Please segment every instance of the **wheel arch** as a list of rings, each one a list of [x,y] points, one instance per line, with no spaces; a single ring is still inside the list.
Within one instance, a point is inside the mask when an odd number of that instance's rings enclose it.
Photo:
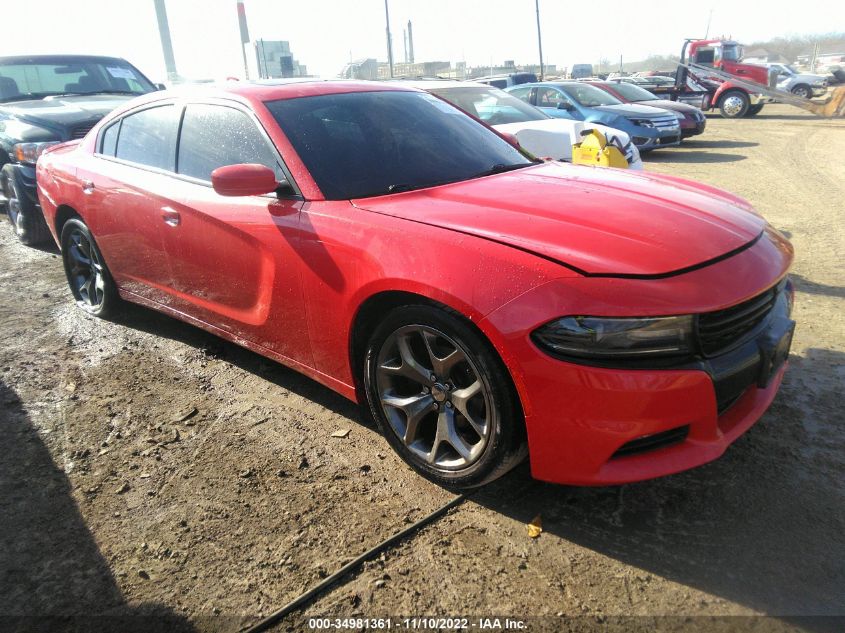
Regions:
[[[78,218],[82,220],[81,216],[72,206],[65,204],[57,205],[54,222],[54,228],[56,232],[56,240],[61,250],[61,235],[63,228],[67,221],[73,218]]]
[[[477,333],[500,361],[510,381],[520,412],[524,418],[526,411],[526,404],[523,400],[523,392],[518,386],[511,359],[490,335],[479,323],[480,319],[469,318],[464,311],[429,296],[406,290],[383,290],[372,294],[362,301],[355,312],[350,325],[348,350],[350,367],[355,389],[356,397],[359,403],[365,404],[367,400],[363,385],[363,373],[358,370],[363,362],[368,339],[380,321],[380,317],[395,308],[404,305],[426,305],[442,309],[460,319]]]

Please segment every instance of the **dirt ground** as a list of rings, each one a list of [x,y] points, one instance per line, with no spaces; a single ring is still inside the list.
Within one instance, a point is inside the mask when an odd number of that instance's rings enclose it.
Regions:
[[[449,500],[452,495],[414,475],[346,400],[300,375],[172,319],[138,307],[117,323],[90,319],[72,304],[56,252],[22,247],[0,226],[0,629],[36,630],[40,621],[21,616],[57,616],[55,631],[82,624],[93,614],[115,618],[97,620],[99,628],[152,630],[163,621],[162,630],[238,631],[256,622],[370,547]],[[770,411],[716,463],[658,481],[599,489],[566,488],[532,481],[525,465],[489,487],[279,624],[278,630],[306,630],[308,617],[507,616],[527,621],[533,629],[676,630],[687,628],[837,630],[845,621],[822,616],[845,616],[845,223],[845,121],[824,121],[785,106],[767,106],[759,116],[734,122],[711,116],[706,133],[676,149],[656,152],[646,158],[646,170],[700,179],[743,195],[794,241],[797,330],[786,380]],[[537,540],[527,537],[526,523],[539,514],[545,530]],[[710,619],[695,616],[778,616]],[[330,436],[342,428],[350,431],[345,439]]]

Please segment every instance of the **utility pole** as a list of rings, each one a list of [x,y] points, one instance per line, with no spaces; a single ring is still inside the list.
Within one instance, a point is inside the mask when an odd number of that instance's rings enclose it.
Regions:
[[[390,78],[394,78],[393,54],[392,51],[392,40],[390,28],[388,0],[385,0],[386,35],[387,39],[387,46],[389,70],[389,74]]]
[[[245,79],[249,81],[249,69],[245,45],[249,43],[250,39],[248,31],[244,5],[242,0],[237,0],[237,8],[242,52],[244,65]]]
[[[540,70],[540,81],[544,81],[544,68],[542,46],[541,32],[540,23],[539,4],[539,0],[535,0],[535,4],[537,25],[538,46],[539,50]]]
[[[708,37],[712,19],[713,9],[711,8],[709,12],[709,15],[704,39],[706,40]]]
[[[168,80],[173,81],[178,78],[173,51],[169,26],[165,4],[164,0],[154,0],[155,7],[160,37],[165,64]]]

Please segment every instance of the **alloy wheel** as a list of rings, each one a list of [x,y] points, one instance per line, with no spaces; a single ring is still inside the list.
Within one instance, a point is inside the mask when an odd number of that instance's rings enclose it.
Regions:
[[[394,433],[416,458],[431,467],[449,471],[463,470],[478,461],[490,441],[496,421],[489,388],[467,350],[445,333],[427,325],[408,325],[397,329],[387,337],[379,352],[376,369],[376,385],[381,407]]]
[[[101,306],[105,296],[105,274],[103,265],[96,250],[87,236],[80,229],[74,229],[69,236],[69,248],[68,252],[69,276],[71,287],[78,300],[93,308]]]
[[[728,116],[737,116],[742,111],[744,104],[743,99],[737,96],[729,96],[724,99],[723,109]]]
[[[7,195],[7,212],[8,218],[17,235],[21,236],[25,230],[25,219],[21,211],[21,204],[14,183],[9,182],[7,188],[6,197]]]

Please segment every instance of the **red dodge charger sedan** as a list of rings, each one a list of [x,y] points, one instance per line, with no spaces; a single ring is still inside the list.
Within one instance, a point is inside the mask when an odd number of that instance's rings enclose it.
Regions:
[[[474,487],[499,476],[528,454],[535,478],[569,484],[600,485],[636,481],[681,471],[715,459],[765,412],[781,383],[793,331],[790,244],[744,201],[722,190],[672,177],[534,161],[496,132],[434,96],[409,88],[374,83],[313,81],[276,85],[239,85],[188,92],[160,92],[138,98],[104,118],[82,141],[50,148],[36,165],[39,194],[47,222],[60,247],[72,295],[84,311],[104,317],[130,301],[163,311],[289,366],[367,407],[398,454],[425,477],[455,488]]]

